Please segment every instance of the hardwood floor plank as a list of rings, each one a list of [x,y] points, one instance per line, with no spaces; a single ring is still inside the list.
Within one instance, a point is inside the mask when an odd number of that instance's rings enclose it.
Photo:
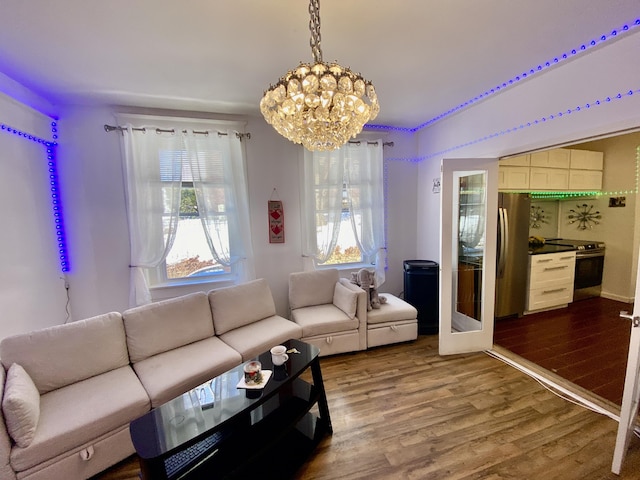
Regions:
[[[633,309],[632,305],[601,298],[593,298],[572,303],[566,308],[528,315],[515,319],[498,320],[495,325],[494,343],[618,405],[621,404],[630,335],[630,325],[619,318],[619,311]]]
[[[375,348],[365,352],[323,358],[321,362],[335,434],[324,439],[314,453],[296,474],[293,479],[335,480],[432,479],[582,479],[637,479],[637,468],[640,464],[640,439],[632,439],[628,460],[620,477],[608,476],[612,459],[617,423],[609,418],[581,408],[558,397],[518,370],[484,353],[440,357],[437,353],[437,336],[421,336],[416,342]],[[137,480],[139,471],[135,456],[99,475],[95,480]]]

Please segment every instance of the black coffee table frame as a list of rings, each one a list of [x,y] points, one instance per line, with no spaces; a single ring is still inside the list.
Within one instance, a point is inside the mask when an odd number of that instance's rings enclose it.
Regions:
[[[320,365],[318,348],[297,340],[290,340],[284,343],[288,349],[296,349],[301,353],[290,353],[288,361],[282,366],[273,366],[270,353],[266,352],[256,357],[266,369],[273,371],[272,377],[262,390],[244,390],[235,388],[243,375],[242,365],[232,369],[204,384],[151,411],[130,424],[130,432],[139,460],[143,480],[158,479],[276,478],[288,478],[296,471],[325,435],[333,433]],[[299,376],[310,367],[313,383],[306,382]],[[317,411],[311,411],[317,404]]]

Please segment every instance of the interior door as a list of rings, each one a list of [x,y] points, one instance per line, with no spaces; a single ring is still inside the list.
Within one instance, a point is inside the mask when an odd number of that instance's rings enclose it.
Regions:
[[[493,347],[494,306],[496,260],[498,159],[443,159],[441,164],[440,253],[441,264],[440,275],[440,320],[439,353],[443,355],[487,350]]]
[[[635,428],[640,398],[640,282],[640,267],[637,274],[633,314],[629,315],[625,312],[621,312],[621,317],[631,321],[631,333],[626,373],[620,417],[612,465],[612,472],[619,475],[625,458],[631,436]]]

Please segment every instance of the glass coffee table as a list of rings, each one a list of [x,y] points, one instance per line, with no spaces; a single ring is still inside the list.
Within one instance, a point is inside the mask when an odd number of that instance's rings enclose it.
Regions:
[[[290,340],[283,343],[291,353],[283,366],[274,366],[268,351],[255,358],[261,362],[263,370],[271,370],[272,374],[265,386],[259,389],[241,389],[236,387],[244,375],[242,364],[154,409],[130,424],[131,437],[140,462],[142,480],[150,479],[287,478],[293,474],[326,434],[332,433],[330,416],[320,367],[318,347],[296,340]],[[312,384],[299,377],[307,369],[311,370]]]

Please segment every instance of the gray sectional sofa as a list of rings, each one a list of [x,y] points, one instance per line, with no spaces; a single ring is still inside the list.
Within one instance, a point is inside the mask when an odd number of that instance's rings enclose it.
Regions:
[[[277,315],[270,288],[264,278],[244,284],[203,293],[196,293],[127,310],[121,314],[116,312],[3,339],[0,346],[0,402],[0,479],[61,480],[88,478],[134,453],[129,431],[129,423],[153,408],[289,338],[301,338],[303,329],[295,323]]]
[[[3,339],[0,348],[0,480],[68,480],[89,478],[134,453],[129,431],[129,423],[154,408],[290,338],[300,339],[318,346],[322,355],[364,350],[372,346],[411,340],[417,337],[417,309],[392,296],[379,310],[367,312],[366,292],[340,276],[336,269],[291,274],[289,291],[292,321],[277,315],[269,284],[263,279],[204,293],[195,293],[130,309],[122,313],[114,312]]]

